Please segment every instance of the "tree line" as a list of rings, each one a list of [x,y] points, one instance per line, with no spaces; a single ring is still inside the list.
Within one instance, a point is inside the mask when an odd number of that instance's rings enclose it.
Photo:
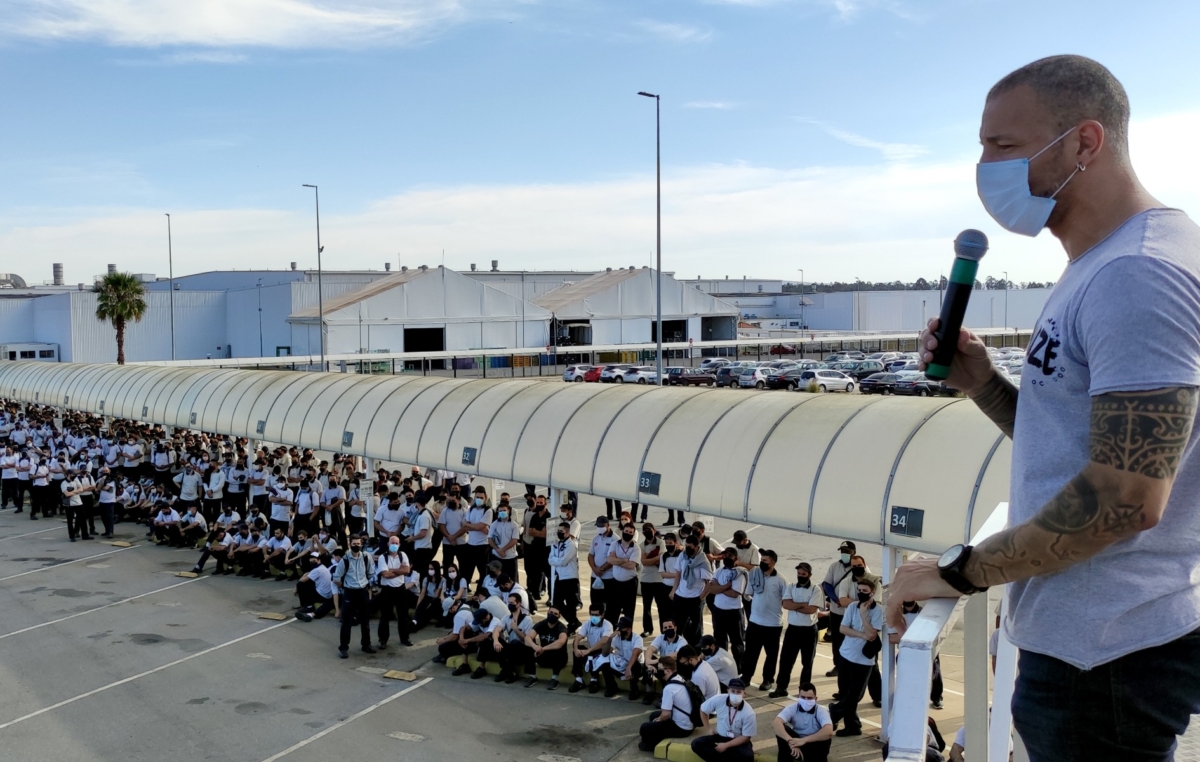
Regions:
[[[848,282],[836,281],[828,283],[822,282],[804,283],[804,293],[822,293],[864,291],[938,290],[947,288],[947,278],[943,277],[929,279],[919,278],[912,282],[894,281],[886,282],[860,281]],[[985,279],[975,281],[975,288],[981,290],[1053,288],[1054,282],[1016,282],[990,276]],[[785,282],[782,289],[786,293],[800,293],[801,285],[795,282]]]

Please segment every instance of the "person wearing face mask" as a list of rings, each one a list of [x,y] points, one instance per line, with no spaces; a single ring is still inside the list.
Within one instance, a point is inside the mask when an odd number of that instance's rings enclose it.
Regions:
[[[590,602],[604,604],[607,608],[608,600],[608,582],[613,579],[613,573],[608,561],[612,545],[616,543],[617,539],[612,530],[609,519],[600,515],[596,520],[595,525],[597,532],[590,543],[588,557],[588,563],[591,570]]]
[[[639,685],[643,678],[644,667],[642,663],[643,639],[634,633],[632,617],[624,616],[618,620],[616,630],[609,641],[609,649],[606,662],[602,666],[605,684],[605,697],[610,698],[616,696],[619,690],[618,680],[624,679],[629,685],[628,700],[637,701],[641,696]]]
[[[256,527],[251,527],[248,541],[239,542],[233,549],[235,560],[239,568],[238,576],[261,576],[265,570],[264,559],[264,553],[269,539]]]
[[[606,561],[612,572],[612,579],[606,582],[606,617],[615,624],[621,616],[633,617],[635,613],[639,570],[638,563],[641,551],[636,542],[636,529],[630,522],[621,526],[621,532],[619,541],[610,545]]]
[[[782,604],[787,613],[787,627],[784,634],[776,689],[770,693],[770,698],[780,698],[788,695],[787,688],[798,655],[803,663],[799,684],[810,683],[816,648],[816,628],[817,614],[823,595],[819,587],[811,583],[812,567],[805,561],[796,566],[796,583],[787,587]]]
[[[858,704],[866,693],[867,684],[878,654],[884,619],[882,607],[876,604],[874,597],[878,587],[873,580],[864,578],[857,583],[857,603],[848,608],[841,626],[842,632],[846,637],[842,642],[841,651],[843,662],[838,679],[838,700],[828,708],[835,727],[840,722],[844,722],[846,726],[835,733],[840,737],[862,735],[862,725],[857,713]]]
[[[691,645],[684,645],[676,654],[679,672],[684,678],[697,686],[705,699],[715,696],[722,692],[721,683],[713,668],[703,659],[699,650]]]
[[[295,615],[297,619],[308,622],[325,617],[334,609],[334,591],[330,569],[321,563],[321,555],[315,551],[307,555],[308,569],[296,584],[296,592],[302,606]]]
[[[401,642],[404,646],[412,646],[409,636],[411,621],[408,613],[411,601],[408,586],[413,569],[406,554],[401,551],[399,539],[395,534],[388,538],[387,550],[376,559],[376,572],[379,589],[378,603],[380,615],[378,630],[379,649],[385,648],[390,637],[390,621],[395,618]]]
[[[706,595],[713,595],[712,619],[713,627],[713,635],[719,647],[728,649],[738,663],[742,661],[745,651],[745,625],[743,611],[743,597],[747,584],[747,574],[737,566],[737,549],[731,546],[724,549],[720,568],[715,571],[712,579],[708,584]]]
[[[432,620],[437,619],[440,623],[443,613],[442,602],[447,582],[443,576],[440,563],[436,560],[431,560],[428,564],[426,571],[421,583],[412,621],[414,630],[418,630],[424,627]]]
[[[713,670],[717,677],[721,689],[725,690],[732,680],[739,676],[738,664],[727,650],[718,647],[712,635],[704,635],[699,642],[700,655]]]
[[[760,566],[750,573],[748,585],[753,596],[751,613],[746,635],[746,652],[741,664],[743,681],[750,685],[756,668],[760,651],[766,651],[762,683],[758,690],[773,691],[777,661],[784,622],[783,597],[789,583],[776,571],[777,555],[773,550],[762,550]]]
[[[639,562],[641,569],[639,578],[643,612],[642,619],[642,637],[649,637],[654,631],[654,608],[657,608],[659,627],[664,619],[670,616],[669,586],[663,583],[660,567],[663,549],[663,541],[652,523],[646,522],[642,527]]]
[[[443,663],[451,656],[473,654],[480,650],[482,644],[493,639],[500,628],[500,619],[484,608],[480,608],[469,615],[467,622],[457,632],[446,638],[439,641],[439,654]],[[472,670],[466,658],[451,674],[455,677],[472,674]],[[455,620],[456,625],[459,620],[456,613]],[[479,677],[480,678],[486,673],[486,669]]]
[[[857,581],[872,576],[862,556],[851,554],[845,573],[840,575],[832,588],[822,585],[830,606],[830,619],[829,628],[833,632],[832,641],[835,669],[826,675],[836,677],[841,663],[840,649],[843,638],[840,628],[845,612],[855,601],[857,593]]]
[[[704,762],[754,762],[753,740],[757,732],[756,713],[745,699],[746,683],[735,677],[731,682],[726,693],[722,693],[707,699],[700,707],[703,728],[711,733],[694,739],[691,744],[692,751]]]
[[[585,671],[590,677],[588,688],[590,693],[597,693],[600,688],[598,677],[601,669],[608,659],[604,652],[614,632],[614,625],[603,617],[603,604],[592,603],[589,608],[589,618],[577,630],[571,650],[573,658],[572,669],[574,680],[568,693],[576,693],[584,688],[583,678]]]
[[[695,534],[690,534],[685,542],[684,555],[678,559],[678,575],[671,595],[673,616],[684,638],[692,642],[697,642],[704,633],[703,628],[702,606],[708,581],[712,579],[712,571],[709,560],[700,548],[700,538]]]
[[[493,519],[493,512],[487,500],[486,491],[481,487],[477,487],[462,524],[468,530],[466,546],[458,547],[455,556],[464,577],[470,583],[477,570],[481,579],[484,575],[490,552],[488,537]]]
[[[455,564],[449,564],[443,567],[445,579],[445,584],[442,595],[442,615],[443,619],[449,616],[454,604],[468,600],[469,592],[467,581],[463,577]]]
[[[826,673],[826,677],[836,677],[839,659],[837,652],[841,639],[838,633],[845,608],[840,602],[840,598],[836,593],[837,586],[850,574],[851,557],[856,553],[856,546],[852,541],[846,540],[838,547],[838,555],[828,566],[825,577],[820,586],[826,596],[829,614],[826,631],[823,640],[833,644],[834,668]]]
[[[644,680],[647,688],[642,702],[647,705],[654,703],[655,693],[655,680],[665,682],[666,677],[660,664],[661,659],[668,656],[673,659],[684,646],[688,645],[687,641],[680,633],[674,621],[668,620],[663,623],[662,633],[651,641],[644,654],[645,674]]]
[[[203,510],[204,518],[208,521],[213,521],[219,512],[225,500],[226,478],[225,472],[218,468],[212,470],[204,476],[203,495]]]
[[[414,493],[412,507],[404,528],[403,541],[411,556],[414,570],[423,575],[434,555],[435,550],[433,542],[435,529],[435,518],[427,507],[430,497],[429,492]]]
[[[525,511],[522,522],[521,540],[523,544],[523,565],[525,573],[526,585],[532,597],[530,611],[533,615],[537,613],[536,601],[540,600],[542,593],[548,582],[549,565],[547,560],[549,551],[548,543],[550,519],[545,496],[538,495],[529,500],[530,510]]]
[[[816,687],[811,683],[802,683],[799,687],[798,700],[784,708],[773,721],[778,751],[777,762],[791,762],[798,759],[807,762],[827,762],[835,727],[827,709],[817,703]]]
[[[569,633],[575,632],[580,624],[576,613],[579,597],[578,546],[571,536],[569,522],[563,521],[558,526],[556,532],[556,541],[550,546],[547,560],[550,571],[550,601],[562,613]]]
[[[517,671],[525,665],[526,655],[525,637],[532,630],[533,622],[523,606],[520,595],[507,595],[506,602],[507,610],[504,616],[500,618],[500,627],[493,633],[491,638],[481,643],[477,657],[479,666],[472,675],[472,679],[479,679],[487,674],[486,665],[489,661],[499,663],[500,670],[495,679],[496,682],[514,683],[518,678]]]
[[[347,659],[352,629],[356,620],[361,630],[361,647],[364,653],[372,654],[377,652],[371,645],[370,632],[370,581],[375,575],[375,563],[371,555],[364,552],[363,537],[357,536],[351,539],[350,550],[343,558],[334,578],[336,586],[340,592],[342,602],[339,647],[339,658]],[[399,571],[399,567],[393,568],[389,565],[388,571]],[[407,611],[403,619],[407,621]]]
[[[520,527],[511,520],[511,507],[506,503],[499,506],[496,513],[496,520],[491,525],[487,533],[487,539],[492,558],[499,561],[503,572],[509,576],[515,578],[518,572],[518,560],[517,545],[519,541]]]
[[[669,738],[686,738],[691,734],[695,726],[692,718],[693,710],[699,715],[699,708],[690,692],[684,679],[677,674],[677,664],[674,656],[665,656],[660,659],[658,667],[662,675],[664,683],[660,710],[651,714],[649,721],[642,724],[639,730],[640,740],[638,746],[641,751],[652,752],[660,742]]]
[[[567,652],[566,647],[568,635],[561,619],[561,613],[555,606],[551,605],[544,620],[536,624],[526,636],[525,645],[527,655],[525,670],[528,677],[524,688],[530,688],[538,682],[537,668],[544,668],[550,670],[551,676],[547,689],[553,691],[559,687],[559,673],[565,668],[567,661]]]
[[[453,486],[450,494],[438,517],[438,526],[442,535],[441,546],[442,563],[443,567],[458,563],[460,549],[463,549],[467,541],[467,530],[463,525],[465,520],[466,512],[463,507],[458,486]]]

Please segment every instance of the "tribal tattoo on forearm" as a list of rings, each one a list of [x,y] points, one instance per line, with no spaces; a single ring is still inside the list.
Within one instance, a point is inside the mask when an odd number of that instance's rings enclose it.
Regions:
[[[1018,388],[1008,381],[1000,377],[999,373],[994,372],[991,380],[972,398],[976,404],[1010,439],[1013,435],[1017,408]]]
[[[1152,526],[1154,518],[1147,509],[1147,499],[1164,502],[1189,441],[1197,411],[1198,392],[1196,388],[1175,388],[1138,392],[1110,393],[1093,399],[1091,418],[1090,463],[1028,522],[1001,532],[975,548],[967,568],[968,578],[984,587],[1058,570],[1089,557],[1117,541]]]

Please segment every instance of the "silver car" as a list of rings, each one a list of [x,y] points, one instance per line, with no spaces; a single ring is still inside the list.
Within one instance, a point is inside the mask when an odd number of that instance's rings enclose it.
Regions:
[[[817,384],[820,392],[844,391],[849,393],[855,390],[856,386],[855,379],[839,371],[827,369],[802,371],[800,378],[800,388],[804,389],[814,380]]]

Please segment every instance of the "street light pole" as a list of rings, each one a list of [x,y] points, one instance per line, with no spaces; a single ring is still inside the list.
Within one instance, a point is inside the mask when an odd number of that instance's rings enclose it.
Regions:
[[[308,187],[314,190],[316,221],[317,245],[318,273],[319,332],[321,367],[321,371],[325,372],[325,352],[326,344],[323,311],[323,290],[321,256],[323,248],[320,242],[319,215],[319,193],[318,186],[314,184],[303,184],[303,187]]]
[[[171,347],[171,358],[174,362],[176,355],[174,317],[174,292],[173,269],[173,257],[171,235],[171,227],[170,214],[166,213],[168,225],[168,243],[169,265],[169,293],[170,315]]]
[[[1005,308],[1004,327],[1007,331],[1008,315],[1008,293],[1009,289],[1008,272],[1006,271],[1004,272],[1005,280]]]
[[[805,318],[805,302],[804,291],[805,279],[804,270],[801,268],[797,270],[801,273],[800,292],[800,307],[801,329],[807,329]]]
[[[656,335],[657,339],[656,362],[657,384],[662,387],[663,381],[662,356],[662,341],[663,327],[662,323],[661,260],[661,151],[660,128],[660,96],[642,91],[638,95],[655,99],[656,103],[656,239],[657,243],[656,266],[656,312],[657,326]]]
[[[262,280],[264,280],[260,277],[257,282],[256,286],[258,305],[258,322],[260,350],[260,357],[264,355],[263,348],[262,315],[261,296]]]

